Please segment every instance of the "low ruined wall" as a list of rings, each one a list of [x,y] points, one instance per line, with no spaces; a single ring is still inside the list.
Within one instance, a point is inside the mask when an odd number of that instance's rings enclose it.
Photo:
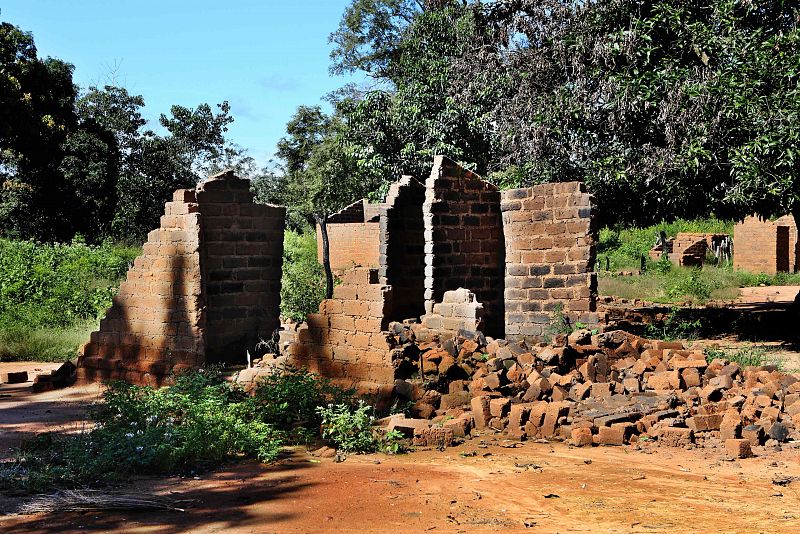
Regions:
[[[545,334],[554,312],[560,310],[572,320],[590,324],[596,323],[597,278],[593,270],[595,258],[595,244],[591,196],[586,191],[583,183],[568,183],[545,184],[502,192],[502,212],[505,241],[505,322],[506,338],[512,340],[536,340]]]
[[[78,372],[81,378],[93,380],[119,379],[142,384],[160,384],[168,380],[172,373],[211,362],[245,360],[245,352],[262,336],[266,337],[279,325],[279,301],[285,208],[253,204],[248,181],[224,173],[199,185],[196,190],[178,190],[166,207],[160,228],[151,232],[140,256],[135,261],[99,328],[81,349]]]
[[[342,274],[341,283],[335,287],[333,298],[320,303],[319,313],[308,315],[306,324],[297,329],[295,342],[288,347],[287,352],[290,361],[293,365],[305,367],[324,376],[357,385],[363,390],[371,386],[390,385],[394,379],[390,350],[384,331],[388,325],[385,320],[387,303],[391,297],[391,289],[380,284],[377,270],[359,268],[349,270]]]

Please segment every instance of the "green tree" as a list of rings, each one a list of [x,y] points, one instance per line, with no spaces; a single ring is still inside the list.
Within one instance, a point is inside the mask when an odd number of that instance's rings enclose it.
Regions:
[[[277,155],[280,161],[278,173],[266,173],[257,181],[256,190],[261,201],[280,203],[287,205],[289,219],[319,225],[322,239],[323,263],[326,279],[326,298],[331,298],[333,291],[333,278],[330,263],[327,220],[330,215],[368,194],[377,185],[365,179],[359,168],[357,160],[341,135],[343,125],[339,117],[326,115],[319,107],[300,106],[287,125],[287,135],[279,141]]]
[[[793,209],[796,141],[791,131],[797,115],[798,5],[782,1],[740,2],[734,0],[680,1],[596,0],[579,4],[565,0],[520,1],[480,5],[476,10],[476,26],[491,28],[477,32],[473,45],[456,62],[450,94],[465,106],[475,101],[476,88],[501,81],[492,116],[500,156],[492,167],[521,184],[575,179],[585,181],[597,199],[604,222],[646,223],[683,216],[692,217],[713,212],[726,216],[743,214],[754,210],[766,215]]]
[[[59,168],[63,154],[61,145],[77,122],[73,107],[77,91],[72,82],[72,65],[53,58],[39,59],[32,35],[7,22],[1,22],[0,27],[0,227],[4,234],[47,239],[71,236],[70,217],[70,201],[73,197]]]

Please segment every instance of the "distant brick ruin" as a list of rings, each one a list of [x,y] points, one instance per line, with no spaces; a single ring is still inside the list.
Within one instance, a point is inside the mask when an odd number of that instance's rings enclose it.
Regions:
[[[796,272],[800,264],[800,243],[798,239],[798,231],[793,216],[787,215],[773,221],[765,220],[754,216],[745,218],[742,222],[736,224],[734,228],[734,237],[735,251],[733,264],[735,269],[757,273],[774,274],[778,272]]]
[[[79,360],[79,376],[85,379],[121,379],[138,384],[163,384],[173,372],[215,362],[244,361],[245,351],[252,348],[260,337],[268,338],[279,325],[279,304],[285,208],[254,204],[249,182],[228,172],[213,177],[192,189],[177,190],[161,219],[161,227],[151,232],[140,256],[135,261],[99,328],[82,348]]]

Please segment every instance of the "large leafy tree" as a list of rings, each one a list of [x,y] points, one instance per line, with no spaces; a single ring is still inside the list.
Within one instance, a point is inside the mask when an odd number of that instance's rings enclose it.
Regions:
[[[371,7],[378,3],[384,7],[377,14],[400,11],[404,16],[381,17],[378,36],[367,40],[366,53],[353,57],[338,55],[339,47],[334,52],[334,59],[351,66],[361,68],[383,83],[359,94],[338,101],[339,112],[345,119],[344,135],[352,147],[362,171],[390,181],[402,174],[423,176],[428,172],[433,155],[445,154],[480,172],[484,172],[494,156],[488,112],[492,108],[482,104],[480,95],[468,103],[455,101],[448,92],[454,74],[452,67],[455,59],[461,57],[478,31],[471,6],[461,0],[417,3],[400,3],[406,10],[400,10],[396,2],[370,2]],[[364,2],[354,2],[334,36],[339,42],[345,34],[358,43],[365,36],[372,37],[375,32],[352,30],[361,27],[350,19]],[[361,25],[373,23],[377,16],[368,17],[361,15]]]
[[[0,225],[7,234],[24,236],[57,237],[70,230],[64,221],[69,220],[70,210],[69,200],[73,198],[59,169],[63,153],[61,146],[77,122],[73,108],[77,90],[72,83],[72,65],[56,59],[38,57],[32,35],[6,22],[0,24]]]
[[[797,109],[798,13],[796,4],[781,1],[743,2],[732,0],[680,1],[600,0],[577,3],[564,0],[520,1],[481,5],[476,11],[477,25],[494,29],[479,32],[474,45],[456,63],[452,95],[466,106],[473,102],[476,84],[490,87],[497,79],[504,83],[492,113],[500,157],[493,165],[514,183],[578,179],[586,182],[597,197],[604,222],[648,223],[666,218],[709,214],[738,215],[754,210],[766,215],[794,209],[796,194],[793,186],[795,141],[790,131]]]
[[[603,223],[645,223],[682,216],[706,215],[737,216],[754,211],[766,216],[791,211],[800,216],[797,182],[798,38],[798,5],[783,1],[742,2],[738,0],[674,1],[611,0],[544,0],[407,2],[384,0],[353,0],[332,40],[333,72],[361,70],[377,81],[377,85],[339,100],[338,109],[346,124],[344,134],[358,159],[360,172],[392,178],[401,173],[425,174],[431,153],[446,153],[507,187],[550,181],[584,180],[596,196]]]
[[[91,87],[81,94],[72,81],[73,66],[58,59],[38,57],[32,35],[4,21],[0,26],[0,234],[45,240],[66,240],[79,233],[93,242],[110,236],[139,241],[157,224],[164,204],[176,188],[191,187],[208,174],[231,166],[244,175],[252,170],[252,160],[242,148],[228,142],[225,135],[232,119],[227,101],[218,105],[216,111],[206,103],[193,108],[172,105],[169,115],[161,115],[160,123],[167,133],[159,136],[148,128],[142,116],[143,98],[120,87]]]

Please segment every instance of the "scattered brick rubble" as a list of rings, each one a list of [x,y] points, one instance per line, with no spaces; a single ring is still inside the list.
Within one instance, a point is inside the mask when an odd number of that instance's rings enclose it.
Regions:
[[[393,361],[396,371],[395,394],[399,403],[408,402],[413,418],[395,414],[382,423],[413,438],[416,445],[443,447],[471,434],[504,433],[508,438],[564,440],[575,446],[628,444],[650,439],[671,447],[725,447],[730,454],[740,457],[751,456],[752,448],[765,446],[778,449],[783,442],[800,439],[800,376],[780,372],[773,366],[743,368],[722,358],[707,362],[703,351],[685,349],[680,342],[648,340],[620,330],[597,334],[578,329],[567,337],[558,335],[555,343],[530,346],[485,337],[479,332],[461,330],[455,335],[444,334],[417,339],[414,324],[390,324]]]

